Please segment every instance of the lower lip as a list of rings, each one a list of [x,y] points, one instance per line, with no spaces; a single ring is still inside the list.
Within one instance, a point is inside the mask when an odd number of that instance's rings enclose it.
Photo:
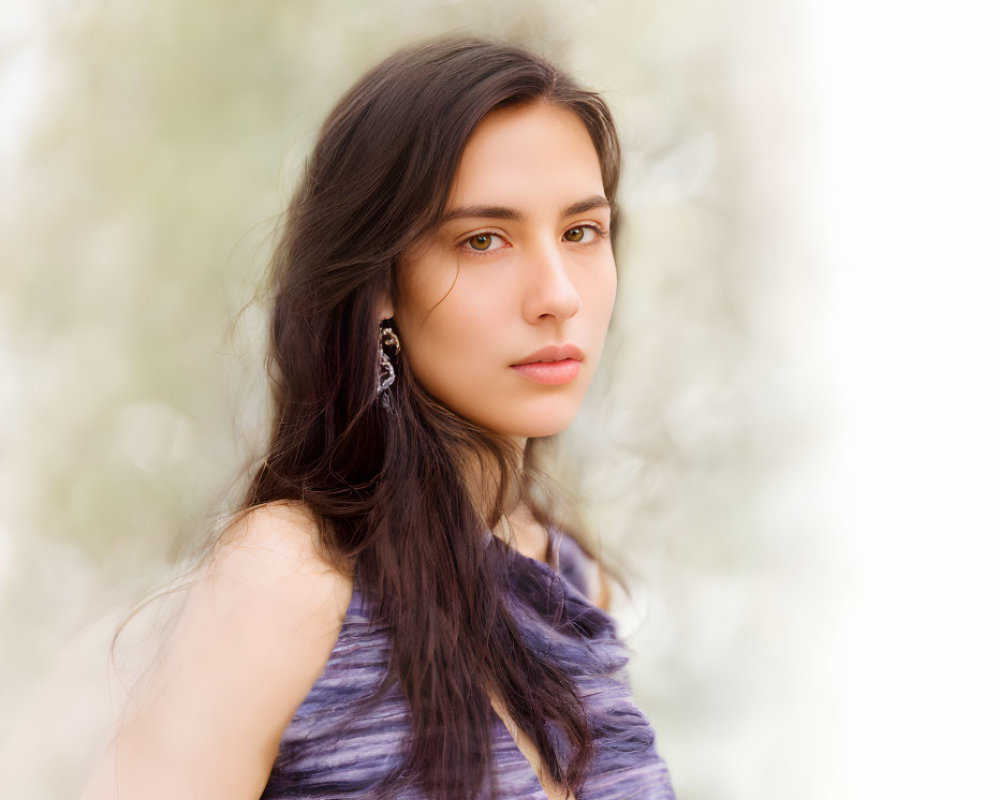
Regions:
[[[531,381],[546,385],[561,385],[571,382],[577,375],[581,367],[581,362],[574,359],[565,359],[560,361],[548,362],[535,362],[512,366],[512,368]]]

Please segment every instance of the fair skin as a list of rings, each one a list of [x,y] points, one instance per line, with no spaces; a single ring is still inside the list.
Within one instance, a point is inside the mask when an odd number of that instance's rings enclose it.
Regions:
[[[275,503],[256,509],[228,530],[197,584],[192,589],[173,633],[146,684],[133,697],[119,734],[97,765],[82,800],[177,800],[242,800],[261,796],[282,732],[324,666],[347,609],[353,585],[348,565],[336,570],[320,555],[316,525],[307,513],[291,504]]]
[[[381,317],[395,316],[408,363],[428,391],[456,412],[518,443],[565,429],[577,411],[598,363],[615,295],[616,275],[609,237],[610,216],[596,153],[582,122],[566,109],[541,103],[494,111],[477,127],[464,150],[449,199],[447,221],[401,259],[398,307],[382,302]],[[291,503],[275,503],[255,509],[228,530],[189,595],[176,627],[145,688],[133,700],[120,731],[95,770],[82,800],[143,799],[247,800],[260,797],[286,726],[325,666],[354,590],[350,564],[331,565],[319,550],[317,524],[305,510]],[[518,550],[531,557],[544,560],[547,532],[521,506],[503,522]],[[494,704],[550,797],[563,796],[546,773],[533,744],[513,726],[502,706]],[[572,356],[540,367],[537,373],[513,367],[548,345],[573,345]]]
[[[609,235],[611,210],[604,195],[599,160],[587,130],[575,114],[559,106],[538,103],[493,111],[476,129],[467,143],[454,181],[442,226],[400,259],[398,307],[384,304],[382,316],[394,316],[409,366],[423,386],[446,406],[489,430],[518,439],[547,436],[565,430],[577,412],[597,367],[614,302],[617,276]],[[578,347],[579,368],[572,380],[558,385],[539,383],[511,366],[552,345]]]

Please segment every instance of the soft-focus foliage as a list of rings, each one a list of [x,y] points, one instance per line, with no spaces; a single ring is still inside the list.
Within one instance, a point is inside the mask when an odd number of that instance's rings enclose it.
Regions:
[[[796,493],[792,469],[818,411],[798,373],[801,355],[789,330],[808,337],[809,276],[792,272],[798,244],[780,234],[788,212],[791,114],[785,104],[787,45],[780,0],[744,6],[724,0],[447,2],[438,1],[246,3],[161,0],[153,2],[38,3],[2,12],[3,112],[0,225],[5,245],[0,302],[0,450],[0,591],[4,639],[0,734],[6,789],[21,799],[67,796],[81,783],[104,733],[108,636],[129,601],[166,578],[181,546],[204,535],[240,480],[259,440],[265,406],[260,356],[264,313],[254,297],[279,217],[321,117],[363,69],[404,42],[449,31],[510,38],[545,52],[605,94],[619,118],[626,150],[618,307],[603,371],[558,460],[603,548],[620,557],[632,576],[633,596],[618,598],[623,630],[636,650],[633,674],[639,701],[652,717],[681,797],[771,797],[789,773],[773,770],[779,751],[808,770],[808,745],[795,740],[788,696],[798,660],[779,645],[787,625],[803,629],[813,595],[794,576],[813,545],[806,497]]]

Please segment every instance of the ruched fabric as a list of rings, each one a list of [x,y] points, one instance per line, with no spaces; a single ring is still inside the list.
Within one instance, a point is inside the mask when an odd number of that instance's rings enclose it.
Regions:
[[[390,653],[389,633],[373,622],[370,601],[356,584],[337,642],[323,671],[287,727],[261,800],[356,800],[375,797],[397,800],[427,800],[421,789],[402,772],[409,725],[408,706],[398,681],[383,687]],[[554,533],[557,570],[511,550],[512,588],[509,600],[525,644],[535,652],[555,654],[572,679],[587,710],[594,736],[594,755],[583,787],[575,794],[578,800],[675,800],[667,768],[656,752],[653,729],[635,704],[624,672],[628,657],[609,616],[585,598],[588,559],[572,538]],[[496,792],[494,800],[547,800],[536,774],[498,716],[494,715],[492,753]],[[490,797],[485,787],[482,800]]]

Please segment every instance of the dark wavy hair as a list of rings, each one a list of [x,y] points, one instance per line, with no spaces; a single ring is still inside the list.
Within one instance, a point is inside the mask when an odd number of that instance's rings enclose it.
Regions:
[[[263,462],[256,468],[241,509],[281,499],[301,502],[315,515],[329,560],[352,559],[355,579],[374,600],[377,621],[387,627],[393,643],[388,680],[401,682],[412,713],[406,770],[434,800],[475,797],[488,773],[491,736],[491,692],[536,745],[552,777],[572,791],[580,786],[593,750],[591,726],[573,683],[559,664],[527,648],[504,598],[505,551],[484,545],[486,535],[517,502],[527,502],[537,519],[551,525],[555,520],[538,494],[539,476],[529,449],[523,466],[511,443],[459,416],[427,394],[408,369],[404,340],[388,407],[378,400],[378,297],[398,297],[397,268],[401,252],[439,224],[465,143],[486,114],[501,107],[538,102],[554,103],[575,113],[588,129],[600,162],[606,196],[613,202],[619,177],[621,148],[605,101],[538,56],[507,44],[477,40],[446,40],[406,49],[381,62],[352,88],[327,117],[290,205],[271,268],[272,318],[268,359],[273,395],[273,426]],[[491,478],[489,498],[474,497],[465,480],[470,462]]]

